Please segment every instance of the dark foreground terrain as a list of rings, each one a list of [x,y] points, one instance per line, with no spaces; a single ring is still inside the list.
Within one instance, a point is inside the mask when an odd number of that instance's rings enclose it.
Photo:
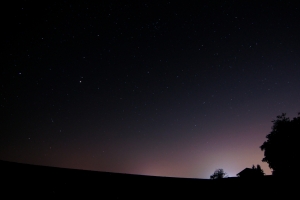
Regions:
[[[299,184],[298,180],[277,178],[269,176],[259,179],[251,179],[229,178],[220,180],[198,179],[175,178],[134,175],[100,172],[59,168],[22,164],[4,161],[0,161],[1,181],[1,195],[10,198],[15,196],[22,197],[35,197],[39,198],[52,197],[85,197],[99,199],[123,199],[127,198],[142,199],[173,199],[177,198],[182,199],[217,199],[221,198],[228,199],[267,199],[281,197],[287,199],[299,197],[297,189]]]

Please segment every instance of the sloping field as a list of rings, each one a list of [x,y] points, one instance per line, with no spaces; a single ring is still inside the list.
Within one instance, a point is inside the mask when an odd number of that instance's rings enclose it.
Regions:
[[[279,197],[279,195],[284,195],[286,199],[289,196],[293,196],[297,190],[292,189],[296,186],[291,181],[280,179],[273,177],[265,177],[261,179],[247,180],[236,178],[229,178],[221,180],[196,179],[176,178],[160,177],[111,173],[48,167],[14,163],[4,161],[0,161],[1,181],[1,194],[10,196],[37,197],[41,198],[48,197],[76,197],[80,196],[104,199],[124,199],[122,198],[147,199],[151,198],[160,199],[171,199],[175,198],[186,199],[199,199],[204,198],[215,199],[219,198],[242,199],[247,198],[268,199],[272,197]]]

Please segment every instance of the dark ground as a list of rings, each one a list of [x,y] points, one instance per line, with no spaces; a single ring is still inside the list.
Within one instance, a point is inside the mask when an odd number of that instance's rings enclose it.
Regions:
[[[199,199],[204,198],[215,199],[219,198],[234,199],[267,199],[281,197],[288,199],[297,197],[297,190],[294,190],[298,184],[296,180],[280,179],[275,177],[269,176],[259,179],[250,180],[237,178],[228,178],[221,180],[197,179],[159,177],[100,172],[59,168],[31,165],[0,161],[1,181],[1,194],[10,198],[15,196],[24,197],[35,197],[39,198],[52,197],[76,197],[81,196],[102,199],[125,199],[123,198],[146,199],[152,198],[159,199],[171,199],[175,198],[184,199]]]

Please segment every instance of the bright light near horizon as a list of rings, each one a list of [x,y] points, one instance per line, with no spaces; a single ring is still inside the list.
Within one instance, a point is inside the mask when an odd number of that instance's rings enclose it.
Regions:
[[[230,170],[226,171],[224,170],[228,177],[236,177],[236,174],[240,172],[234,172]]]

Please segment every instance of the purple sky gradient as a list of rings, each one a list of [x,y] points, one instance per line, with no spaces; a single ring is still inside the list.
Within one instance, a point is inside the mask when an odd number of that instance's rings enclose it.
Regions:
[[[179,3],[171,1],[140,1],[136,3],[125,3],[121,1],[104,1],[100,3],[88,3],[56,2],[35,4],[24,1],[7,6],[8,13],[3,24],[6,31],[2,41],[5,51],[2,55],[4,59],[1,75],[1,116],[0,159],[32,164],[101,171],[174,177],[207,178],[220,167],[230,176],[234,176],[244,168],[259,164],[267,175],[272,173],[267,164],[262,162],[263,154],[260,148],[271,130],[273,120],[283,112],[293,119],[300,110],[300,75],[299,6],[290,2],[268,4],[264,3],[237,3],[233,1],[218,3]]]

